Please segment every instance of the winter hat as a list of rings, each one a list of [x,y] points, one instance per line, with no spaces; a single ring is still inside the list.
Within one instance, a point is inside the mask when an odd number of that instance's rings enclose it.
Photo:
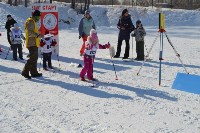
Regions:
[[[136,25],[140,24],[141,22],[142,21],[138,20],[136,21]]]
[[[45,39],[48,38],[53,37],[53,35],[49,33],[48,29],[47,31],[45,31],[44,39],[45,37]]]
[[[7,14],[7,18],[12,16],[10,15],[10,13],[8,16]]]
[[[41,12],[39,10],[35,10],[32,14],[32,16],[41,16]]]
[[[98,41],[98,38],[97,33],[95,29],[91,29],[90,32],[90,39],[93,41]]]
[[[124,16],[125,13],[129,11],[126,9],[125,8],[122,12],[122,16]]]
[[[85,13],[85,15],[88,14],[90,15],[90,11],[88,10],[86,10]]]
[[[48,34],[44,35],[45,40],[47,38],[53,37],[53,35],[51,34]]]
[[[14,26],[14,28],[19,28],[19,27],[18,23],[15,23]]]

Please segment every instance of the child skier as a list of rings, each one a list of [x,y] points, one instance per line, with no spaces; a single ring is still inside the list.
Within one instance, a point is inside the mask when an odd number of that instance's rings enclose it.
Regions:
[[[80,73],[80,77],[82,81],[85,81],[85,78],[84,77],[87,72],[87,78],[90,80],[96,80],[93,77],[93,65],[95,56],[97,49],[105,49],[110,47],[110,43],[108,42],[107,44],[103,45],[99,44],[99,42],[96,30],[92,29],[90,31],[90,36],[88,36],[86,43],[85,41],[85,46],[84,50],[85,49],[83,54],[84,66]]]
[[[130,35],[133,37],[135,37],[136,44],[136,48],[137,58],[136,56],[135,60],[144,60],[144,37],[146,34],[145,29],[144,29],[140,20],[137,20],[136,23],[136,27],[134,31],[135,32]]]
[[[23,34],[22,33],[22,32],[17,23],[15,23],[13,28],[12,26],[10,33],[9,33],[10,35],[11,45],[12,43],[11,47],[13,48],[10,49],[13,49],[13,60],[17,61],[17,52],[18,50],[19,57],[21,60],[25,60],[23,59],[22,46],[22,39],[25,40],[25,38]]]
[[[52,48],[51,47],[56,45],[57,44],[56,40],[53,40],[52,37],[54,35],[49,34],[49,32],[46,32],[44,36],[44,38],[42,38],[40,42],[40,46],[43,47],[42,51],[43,55],[42,53],[43,57],[43,68],[44,70],[48,70],[47,67],[46,63],[48,60],[48,67],[51,69],[53,69],[51,59],[52,52]]]

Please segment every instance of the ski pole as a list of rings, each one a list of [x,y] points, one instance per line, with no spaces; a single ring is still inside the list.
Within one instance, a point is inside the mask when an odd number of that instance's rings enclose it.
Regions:
[[[24,47],[25,41],[24,39],[23,43],[23,47]]]
[[[156,38],[154,39],[156,40],[154,40],[152,45],[147,53],[147,55],[146,55],[142,64],[137,73],[138,76],[140,72],[143,67],[145,62],[146,62],[147,57],[149,57],[150,53],[153,48],[154,44],[155,46],[156,41],[159,36],[159,34],[157,34]]]
[[[113,66],[115,72],[115,76],[116,76],[115,80],[119,80],[118,79],[115,67],[113,60],[113,58],[115,54],[115,50],[113,46],[110,46],[109,51],[109,52]]]
[[[133,36],[132,39],[132,62],[134,60],[133,57]]]
[[[144,41],[144,45],[146,50],[146,56],[144,55],[146,58],[148,54],[149,56],[147,46],[145,42]],[[147,57],[146,59],[148,60]],[[149,59],[150,59],[150,58],[149,57]]]
[[[112,57],[111,58],[111,62],[112,60],[113,67],[115,74],[116,77],[115,80],[119,80],[118,79],[115,67]]]
[[[94,58],[92,58],[92,75],[93,79],[94,79],[93,71],[94,72],[93,70]],[[94,84],[90,87],[95,87],[95,85],[94,80],[93,81],[92,79],[92,84]]]
[[[7,57],[9,54],[11,48],[10,46],[5,57],[6,60],[7,58]]]
[[[59,58],[59,55],[57,53],[57,58],[59,66],[59,72],[61,70]]]
[[[39,69],[40,72],[41,64],[43,63],[41,63],[43,60],[43,54],[41,52],[41,59]]]

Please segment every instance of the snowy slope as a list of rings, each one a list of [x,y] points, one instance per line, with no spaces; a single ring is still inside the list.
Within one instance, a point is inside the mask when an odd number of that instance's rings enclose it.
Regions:
[[[113,59],[119,80],[115,80],[115,75],[108,50],[98,50],[94,65],[94,75],[99,81],[95,87],[90,87],[94,84],[80,81],[79,76],[80,68],[70,67],[70,63],[83,63],[82,59],[79,55],[79,51],[82,41],[78,39],[77,26],[78,22],[82,15],[76,16],[74,11],[62,5],[59,9],[59,15],[61,19],[66,19],[72,15],[75,21],[70,25],[60,22],[59,24],[60,32],[59,36],[60,40],[60,49],[59,62],[56,57],[53,60],[53,66],[57,67],[61,66],[61,71],[52,72],[40,71],[45,75],[41,78],[34,78],[30,80],[26,80],[20,75],[24,65],[22,61],[11,61],[12,57],[12,51],[8,56],[7,60],[4,59],[8,48],[4,27],[6,15],[10,14],[21,23],[23,29],[23,23],[30,13],[29,9],[22,7],[13,7],[0,3],[0,8],[1,12],[0,17],[0,30],[2,34],[0,38],[0,45],[4,51],[0,56],[0,123],[0,133],[84,133],[200,133],[200,95],[175,90],[171,88],[177,72],[185,72],[174,52],[164,37],[164,47],[162,73],[162,82],[161,86],[158,85],[159,55],[159,38],[150,55],[153,60],[146,62],[139,76],[135,76],[143,62],[124,62],[120,59]],[[179,53],[188,71],[192,74],[200,75],[200,39],[200,22],[200,15],[199,11],[175,10],[164,11],[166,12],[167,33],[176,49]],[[118,32],[116,25],[118,18],[121,13],[122,7],[111,7],[95,6],[91,8],[91,13],[96,21],[99,37],[102,44],[109,42],[116,48]],[[145,41],[147,49],[150,48],[157,34],[157,10],[149,8],[148,13],[146,18],[140,17],[144,21],[147,34]],[[130,13],[136,12],[140,12],[140,6],[131,10]],[[135,48],[135,42],[133,41],[133,56],[136,57]],[[27,49],[23,48],[24,58],[28,53]],[[41,58],[38,59],[38,69],[40,66]],[[125,51],[123,44],[121,57]],[[133,18],[134,23],[138,19]],[[131,15],[136,17],[136,14]]]
[[[142,20],[144,26],[152,26],[157,29],[158,21],[158,13],[162,11],[165,15],[166,23],[166,27],[173,26],[199,26],[200,24],[200,12],[196,10],[168,9],[160,9],[149,7],[144,7],[114,6],[115,7],[110,6],[104,7],[106,6],[93,6],[91,5],[90,9],[92,17],[93,17],[95,22],[97,26],[109,26],[116,27],[116,23],[117,23],[123,9],[126,8],[129,10],[129,14],[133,17],[132,18],[134,25],[135,23],[138,19]],[[59,26],[60,30],[64,29],[75,28],[78,26],[79,22],[83,15],[77,13],[75,10],[71,9],[69,4],[58,3],[59,21],[60,19]],[[31,12],[30,7],[26,8],[22,7],[11,7],[8,5],[0,2],[0,9],[1,15],[0,26],[0,30],[4,30],[4,26],[6,21],[6,15],[11,14],[14,19],[17,20],[21,27],[23,27],[25,21],[31,14]],[[62,20],[69,21],[70,25],[65,23],[64,24]]]

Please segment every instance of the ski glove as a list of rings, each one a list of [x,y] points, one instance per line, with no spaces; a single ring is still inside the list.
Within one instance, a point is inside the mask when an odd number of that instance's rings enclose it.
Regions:
[[[86,34],[83,32],[82,33],[81,37],[83,38]]]
[[[55,39],[52,41],[52,46],[56,46],[57,43]]]
[[[41,40],[40,45],[42,48],[45,44],[45,42]]]
[[[106,45],[105,43],[105,48],[108,48],[106,49],[110,48],[110,45],[109,41]]]
[[[135,37],[136,36],[134,32],[133,34],[132,32],[131,37]]]
[[[79,35],[79,39],[81,38],[85,38],[84,37],[86,34],[83,32],[82,31],[82,35]]]

